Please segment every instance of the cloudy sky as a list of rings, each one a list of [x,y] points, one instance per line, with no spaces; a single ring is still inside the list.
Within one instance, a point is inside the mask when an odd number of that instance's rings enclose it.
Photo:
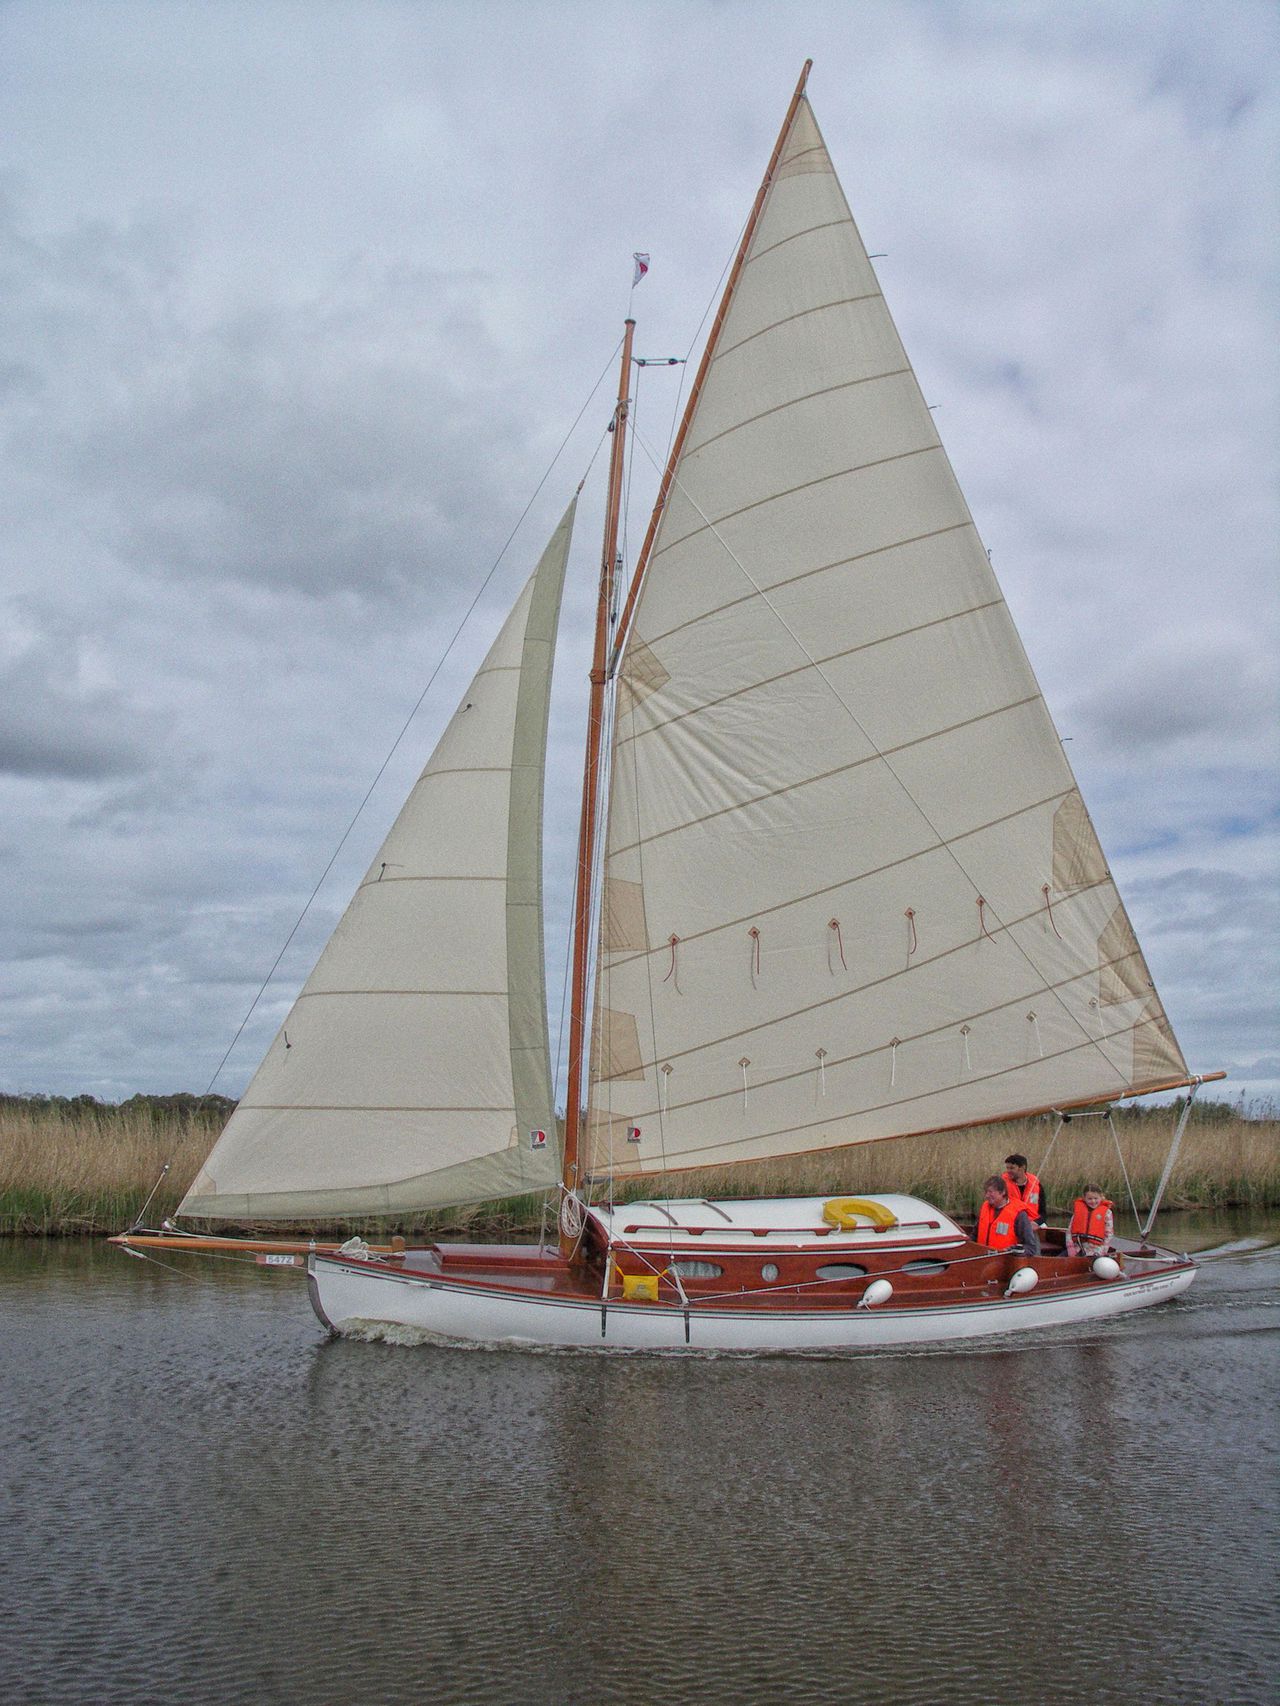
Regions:
[[[861,229],[1058,723],[1191,1065],[1231,1070],[1231,1094],[1278,1094],[1276,704],[1277,372],[1274,352],[1280,13],[1263,0],[780,3],[526,0],[194,1],[12,0],[0,9],[0,378],[5,446],[0,471],[0,1089],[102,1095],[207,1088],[258,989],[425,686],[432,684],[215,1087],[239,1093],[598,443],[636,248],[654,257],[636,300],[641,355],[685,354],[729,258],[803,59],[816,60],[809,91]],[[553,1011],[557,1011],[598,495],[584,508],[555,706],[549,846]],[[638,426],[649,444],[665,445],[682,370],[651,370],[641,380]],[[631,547],[639,543],[651,480],[637,457]],[[543,482],[573,422],[606,368],[610,377]],[[478,592],[477,610],[437,674],[443,652]]]

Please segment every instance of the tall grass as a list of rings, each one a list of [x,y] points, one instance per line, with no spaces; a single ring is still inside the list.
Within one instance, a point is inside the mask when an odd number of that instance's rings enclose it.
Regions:
[[[225,1107],[178,1113],[159,1111],[142,1100],[114,1107],[79,1099],[70,1103],[7,1097],[0,1101],[0,1234],[41,1235],[95,1234],[118,1231],[135,1221],[154,1186],[162,1180],[147,1217],[154,1222],[175,1208],[225,1121]]]
[[[190,1097],[132,1101],[115,1108],[80,1097],[71,1102],[3,1096],[0,1100],[0,1235],[102,1234],[133,1224],[159,1180],[146,1220],[153,1225],[174,1210],[214,1141],[231,1104],[202,1105]],[[766,1165],[631,1181],[617,1188],[618,1201],[646,1196],[827,1195],[907,1191],[963,1217],[976,1211],[982,1181],[1011,1152],[1025,1152],[1037,1171],[1056,1123],[1047,1118],[867,1145]],[[1280,1123],[1270,1108],[1251,1118],[1227,1103],[1195,1107],[1165,1199],[1165,1207],[1280,1206]],[[1065,1210],[1086,1183],[1098,1183],[1120,1208],[1128,1204],[1118,1155],[1105,1119],[1075,1119],[1059,1136],[1044,1171],[1051,1211]],[[298,1228],[302,1231],[401,1231],[408,1235],[537,1233],[544,1210],[541,1197],[527,1197],[422,1215],[396,1222],[368,1221]],[[1175,1109],[1129,1109],[1115,1118],[1125,1162],[1140,1209],[1150,1201],[1166,1157]]]

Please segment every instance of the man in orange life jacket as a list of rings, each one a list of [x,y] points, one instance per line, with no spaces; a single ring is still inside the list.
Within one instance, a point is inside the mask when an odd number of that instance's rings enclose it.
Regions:
[[[1005,1157],[1003,1178],[1011,1198],[1016,1197],[1022,1201],[1033,1223],[1043,1227],[1047,1217],[1047,1203],[1045,1193],[1040,1179],[1028,1171],[1027,1156],[1015,1153]]]
[[[1110,1249],[1114,1236],[1113,1204],[1105,1198],[1099,1185],[1087,1184],[1082,1196],[1075,1201],[1067,1241],[1068,1255],[1103,1255]]]
[[[984,1200],[979,1213],[976,1242],[994,1251],[1017,1250],[1025,1255],[1040,1255],[1040,1242],[1034,1225],[1021,1199],[1010,1195],[1005,1180],[999,1176],[991,1176],[983,1182]]]

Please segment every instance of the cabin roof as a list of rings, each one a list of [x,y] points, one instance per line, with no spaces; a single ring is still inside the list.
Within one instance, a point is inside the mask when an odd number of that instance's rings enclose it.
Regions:
[[[589,1210],[609,1242],[638,1240],[649,1244],[659,1237],[664,1246],[679,1245],[814,1245],[826,1248],[871,1246],[881,1241],[923,1243],[947,1242],[966,1236],[953,1220],[923,1200],[896,1193],[879,1193],[866,1199],[882,1205],[896,1216],[899,1226],[881,1233],[861,1217],[855,1230],[840,1231],[823,1220],[823,1209],[832,1197],[773,1198],[729,1200],[671,1199],[632,1202],[614,1208],[594,1207]]]

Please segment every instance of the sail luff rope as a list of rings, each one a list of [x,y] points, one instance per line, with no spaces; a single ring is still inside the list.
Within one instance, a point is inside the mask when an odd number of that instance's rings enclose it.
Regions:
[[[820,663],[813,656],[764,588],[758,583],[684,484],[677,470],[672,473],[671,488],[677,487],[728,556],[757,594],[881,761],[934,837],[977,896],[982,890],[910,789],[889,758],[881,749]],[[1122,1085],[1126,1083],[1124,1074],[1052,985],[1010,929],[1005,926],[995,908],[988,901],[988,906],[999,927],[1026,961],[1041,984]],[[638,432],[636,438],[647,456],[656,464],[653,451]]]

